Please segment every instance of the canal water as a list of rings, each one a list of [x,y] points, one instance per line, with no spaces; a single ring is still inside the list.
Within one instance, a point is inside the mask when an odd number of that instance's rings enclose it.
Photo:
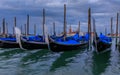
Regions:
[[[110,50],[102,53],[96,53],[94,49],[89,50],[87,49],[82,49],[74,51],[64,52],[55,53],[49,50],[37,50],[27,51],[19,49],[0,49],[0,75],[120,75],[120,53],[114,45],[115,45],[113,41],[113,44]]]

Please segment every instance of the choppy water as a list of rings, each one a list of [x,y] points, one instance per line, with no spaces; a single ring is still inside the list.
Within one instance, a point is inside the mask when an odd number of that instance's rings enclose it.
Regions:
[[[115,50],[114,44],[111,49],[111,51],[109,51],[102,53],[99,54],[95,53],[93,49],[91,50],[84,49],[80,50],[73,51],[67,52],[65,52],[55,53],[48,50],[38,50],[26,51],[19,49],[0,49],[0,75],[120,75],[120,53],[116,48]]]

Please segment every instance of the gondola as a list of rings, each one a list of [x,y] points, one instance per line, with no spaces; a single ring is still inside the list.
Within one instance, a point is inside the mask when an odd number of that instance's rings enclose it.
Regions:
[[[26,38],[28,37],[20,37],[20,41],[22,42],[20,42],[23,49],[31,50],[36,49],[47,49],[48,47],[47,43],[39,38],[42,38],[38,36],[33,36],[31,37]],[[37,39],[35,38],[37,37]]]
[[[67,51],[76,50],[84,48],[88,46],[88,41],[86,40],[87,41],[83,40],[79,41],[80,40],[71,39],[67,39],[67,37],[65,41],[61,39],[57,40],[54,39],[50,37],[48,37],[49,43],[49,49],[54,52]]]
[[[108,37],[104,35],[103,35],[101,32],[99,36],[97,35],[95,23],[95,19],[93,19],[93,29],[94,33],[93,40],[93,45],[97,53],[103,52],[109,50],[110,50],[111,44],[112,44],[112,40],[111,37]]]
[[[99,37],[98,37],[96,33],[95,35],[97,36],[94,38],[97,38],[93,40],[93,45],[97,52],[102,52],[110,49],[112,43],[112,39],[111,38],[106,36],[101,33]]]
[[[30,35],[26,36],[21,34],[21,30],[19,28],[15,27],[16,37],[18,42],[21,49],[31,50],[36,49],[47,49],[48,47],[48,46],[44,39],[43,38],[45,37],[37,35],[35,36],[36,35],[32,36]]]
[[[21,44],[22,49],[32,50],[35,49],[48,49],[48,45],[45,41],[44,37],[39,35],[35,35],[37,36],[21,36],[20,39],[19,46]],[[56,36],[50,36],[53,38],[57,40],[61,38],[63,38],[63,36],[58,36],[60,37]]]
[[[0,48],[19,48],[19,45],[17,41],[16,43],[16,38],[0,38]]]

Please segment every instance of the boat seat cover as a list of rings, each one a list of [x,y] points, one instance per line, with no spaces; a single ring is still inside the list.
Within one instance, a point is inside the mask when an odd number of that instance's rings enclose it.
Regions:
[[[26,41],[37,41],[42,42],[43,41],[43,37],[41,36],[30,36],[26,37],[22,37],[28,40]]]
[[[85,34],[87,35],[81,36],[80,35],[79,40],[82,41],[88,41],[89,39],[89,34]]]
[[[74,44],[72,45],[76,44],[80,44],[81,43],[74,40],[69,40],[67,41],[60,41],[57,43],[66,44]]]
[[[108,37],[102,34],[99,35],[101,36],[99,36],[101,41],[105,42],[109,42],[108,43],[112,41],[111,37]]]
[[[12,42],[16,41],[16,38],[0,38],[0,40],[10,41],[14,41]]]

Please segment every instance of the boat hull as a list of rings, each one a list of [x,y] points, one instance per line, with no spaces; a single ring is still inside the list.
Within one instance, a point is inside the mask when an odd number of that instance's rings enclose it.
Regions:
[[[93,45],[94,47],[97,51],[98,52],[102,52],[110,48],[112,43],[105,43],[101,41],[98,40],[96,41],[97,47],[95,45],[95,41],[93,41]]]
[[[0,41],[0,48],[19,48],[19,44],[16,42],[9,41],[1,40]]]
[[[22,38],[21,40],[21,44],[24,49],[32,50],[35,49],[47,49],[48,47],[48,45],[44,42],[38,42],[32,41],[28,41]]]
[[[69,45],[71,44],[68,45],[64,44],[60,44],[54,41],[53,39],[49,38],[49,46],[50,50],[54,52],[67,51],[75,50],[82,49],[88,47],[88,42],[83,43],[79,44],[71,45],[73,44]]]

